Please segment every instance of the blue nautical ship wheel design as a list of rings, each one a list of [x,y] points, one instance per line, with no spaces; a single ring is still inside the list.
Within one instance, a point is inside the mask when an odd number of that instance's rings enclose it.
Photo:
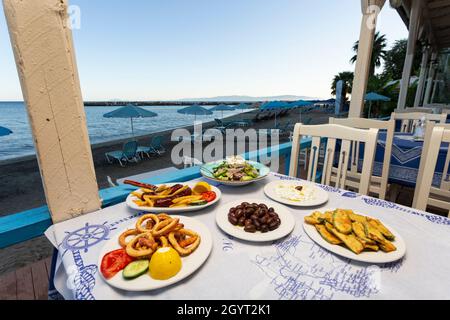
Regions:
[[[83,250],[85,253],[88,252],[88,248],[93,246],[104,240],[108,240],[108,238],[110,231],[109,227],[102,225],[90,225],[87,222],[84,227],[72,232],[68,232],[67,236],[63,240],[62,244],[65,249],[72,251]]]

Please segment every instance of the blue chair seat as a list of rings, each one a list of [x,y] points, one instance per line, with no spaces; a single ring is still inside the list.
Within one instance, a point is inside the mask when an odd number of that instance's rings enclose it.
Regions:
[[[122,151],[110,151],[112,152],[108,152],[105,154],[111,157],[116,159],[120,159],[124,158],[124,155]]]
[[[163,136],[154,136],[149,146],[138,146],[137,149],[137,153],[143,155],[141,154],[146,154],[150,158],[150,154],[155,155],[160,155],[164,153],[166,151],[163,145],[162,146],[163,140]]]
[[[139,146],[137,150],[137,153],[149,153],[153,150],[149,147],[143,146]]]
[[[122,150],[111,151],[104,154],[106,158],[109,163],[112,163],[111,159],[116,159],[123,168],[124,164],[122,162],[122,161],[126,162],[133,161],[137,162],[140,160],[139,156],[137,152],[137,142],[135,141],[132,141],[125,143]]]

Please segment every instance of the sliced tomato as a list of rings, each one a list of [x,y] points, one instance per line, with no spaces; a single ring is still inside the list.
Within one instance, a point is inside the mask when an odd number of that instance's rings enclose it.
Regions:
[[[120,249],[107,253],[103,258],[101,264],[101,271],[103,275],[106,279],[110,279],[120,271],[124,269],[127,265],[133,261],[134,259],[128,255],[124,249]]]
[[[215,200],[217,196],[215,192],[213,191],[207,191],[209,192],[205,192],[201,194],[203,200],[208,201],[206,202],[211,202]]]

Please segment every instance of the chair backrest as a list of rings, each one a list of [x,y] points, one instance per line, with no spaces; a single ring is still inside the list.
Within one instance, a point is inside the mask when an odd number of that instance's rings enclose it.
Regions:
[[[413,207],[422,210],[426,210],[427,206],[429,205],[447,210],[450,218],[450,183],[448,174],[450,158],[450,150],[448,146],[450,143],[450,124],[427,124],[424,144],[422,152],[421,159],[414,197],[413,203]],[[436,166],[442,143],[447,144],[447,153],[443,169],[442,176],[439,186],[433,186],[433,182]]]
[[[417,112],[409,113],[395,113],[395,112],[391,114],[391,119],[394,119],[395,121],[400,120],[401,122],[401,127],[400,132],[413,133],[420,119],[424,119],[427,121],[435,121],[441,123],[446,123],[447,114],[434,114]]]
[[[357,129],[335,124],[309,126],[298,123],[295,127],[293,137],[292,150],[289,175],[296,177],[298,169],[298,162],[300,151],[300,143],[302,136],[312,136],[312,140],[307,178],[310,181],[315,181],[318,166],[320,145],[322,138],[327,138],[322,173],[322,184],[330,185],[332,175],[334,175],[335,185],[336,188],[345,188],[352,141],[357,141],[365,143],[364,157],[361,177],[359,183],[359,193],[367,195],[369,191],[370,180],[372,172],[378,133],[378,129],[371,129],[367,130],[361,129]],[[336,144],[337,140],[341,140],[338,164],[337,169],[334,165]]]
[[[395,109],[394,112],[397,113],[424,113],[431,114],[435,111],[434,110],[433,108],[423,107],[408,107],[410,108],[400,109]]]
[[[126,143],[125,143],[123,147],[123,151],[122,151],[125,157],[130,158],[135,157],[137,151],[138,145],[137,141],[130,141]]]
[[[371,182],[370,191],[378,194],[380,199],[385,199],[387,188],[393,141],[395,129],[395,120],[392,119],[388,121],[377,120],[361,118],[329,118],[329,124],[336,124],[361,129],[368,129],[375,128],[381,130],[386,130],[386,135],[385,146],[381,179],[378,177],[372,177]],[[355,175],[359,175],[358,170],[359,162],[360,164],[359,153],[360,143],[353,141],[352,143],[351,166],[351,172]]]

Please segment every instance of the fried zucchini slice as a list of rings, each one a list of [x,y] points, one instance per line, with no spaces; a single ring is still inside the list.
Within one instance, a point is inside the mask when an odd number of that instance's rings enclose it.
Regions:
[[[349,217],[350,218],[352,222],[358,222],[363,223],[367,221],[367,218],[365,216],[357,214],[352,211],[351,213],[348,213]]]
[[[392,241],[395,240],[395,237],[390,230],[383,225],[380,220],[376,219],[368,219],[369,223],[374,227],[378,229],[383,235],[385,238]]]
[[[346,211],[344,210],[339,209],[335,210],[332,216],[333,218],[333,224],[337,231],[344,234],[350,234],[352,231],[352,223]]]
[[[334,231],[332,231],[334,228],[333,224],[328,222],[327,220],[324,224],[327,230],[331,233]]]
[[[355,234],[359,239],[365,241],[362,243],[370,245],[375,245],[376,243],[376,242],[368,238],[367,238],[363,224],[357,221],[356,221],[352,223],[352,227],[353,231]]]
[[[325,240],[331,244],[336,245],[340,244],[343,242],[335,236],[327,230],[327,229],[324,225],[320,224],[316,224],[315,227],[324,240]]]
[[[364,228],[366,236],[366,237],[379,243],[383,243],[387,240],[385,238],[379,230],[373,226],[372,226],[368,221],[364,223]]]
[[[327,222],[331,224],[333,223],[333,217],[332,219],[333,211],[327,211],[319,217],[319,221],[320,219],[321,223],[323,223]]]
[[[378,245],[364,244],[364,248],[369,250],[377,252],[378,250],[379,252],[380,247]]]
[[[382,251],[387,253],[392,252],[397,250],[397,249],[393,243],[387,240],[383,241],[385,242],[379,243],[379,246]]]
[[[314,212],[309,216],[307,216],[304,218],[305,222],[312,225],[321,224],[321,221],[318,219],[321,217],[321,213],[317,211],[315,212]]]
[[[348,235],[344,234],[340,232],[335,229],[333,229],[333,234],[339,239],[352,251],[356,254],[360,254],[364,249],[364,245],[357,239],[355,235],[352,234]]]

